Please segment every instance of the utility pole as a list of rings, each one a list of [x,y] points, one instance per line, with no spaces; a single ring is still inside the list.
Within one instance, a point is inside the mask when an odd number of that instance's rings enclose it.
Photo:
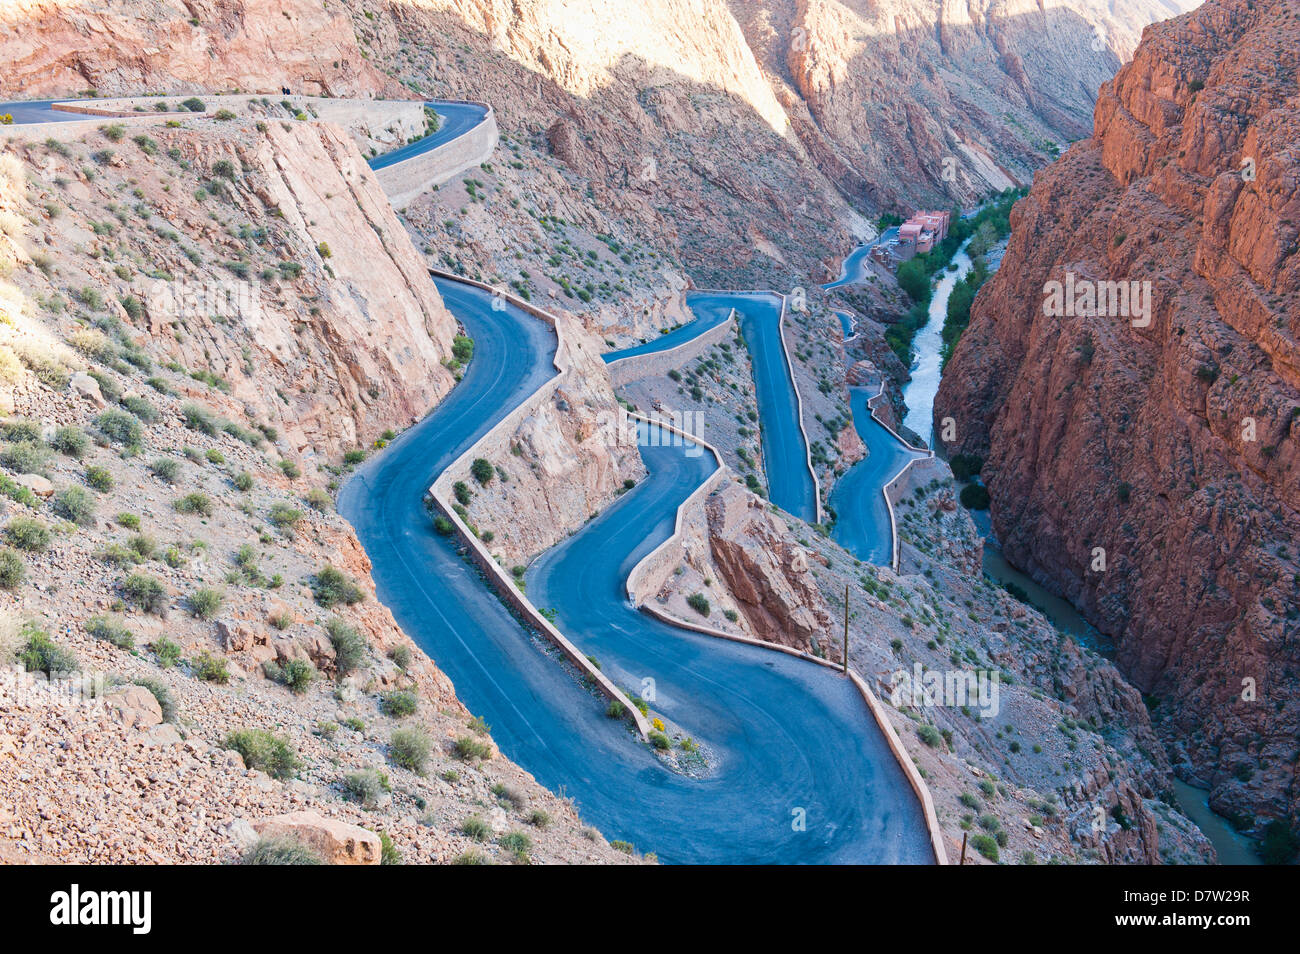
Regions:
[[[967,843],[968,833],[964,831],[963,834],[963,839],[960,860],[959,865],[965,865]]]
[[[849,669],[848,639],[849,631],[849,584],[845,584],[845,605],[844,620],[843,643],[843,671],[847,676]]]

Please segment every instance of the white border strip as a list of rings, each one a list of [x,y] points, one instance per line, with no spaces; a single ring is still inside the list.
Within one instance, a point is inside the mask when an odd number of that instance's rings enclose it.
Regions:
[[[916,461],[934,459],[935,455],[932,448],[920,448],[907,441],[891,426],[878,415],[875,403],[885,396],[886,383],[882,376],[877,394],[867,399],[867,406],[871,412],[871,418],[892,435],[905,447],[917,453],[924,451],[925,456],[912,458],[888,481],[881,488],[887,507],[890,518],[892,543],[891,569],[895,572],[899,572],[900,556],[900,541],[894,507],[889,495],[890,488],[901,479]]]

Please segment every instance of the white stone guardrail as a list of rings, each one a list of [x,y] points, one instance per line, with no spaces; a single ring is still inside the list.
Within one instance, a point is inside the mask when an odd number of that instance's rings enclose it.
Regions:
[[[486,114],[476,125],[459,136],[431,149],[373,171],[382,188],[396,209],[403,209],[418,196],[434,186],[444,183],[460,172],[479,165],[491,157],[499,138],[494,109],[490,104],[469,100],[434,100],[439,102],[482,107]]]
[[[787,308],[787,298],[785,294],[768,289],[690,289],[690,291],[705,294],[712,294],[745,296],[770,295],[779,299],[781,304],[778,326],[784,362],[789,380],[795,395],[798,424],[805,448],[805,462],[814,486],[815,522],[819,524],[823,522],[823,509],[821,498],[820,482],[811,460],[810,443],[805,425],[802,397],[793,368],[785,335],[785,319]]]
[[[736,313],[734,307],[727,319],[694,337],[668,349],[626,356],[607,362],[606,367],[615,389],[648,377],[666,374],[668,369],[677,366],[701,354],[709,347],[725,339],[736,327]]]
[[[916,457],[909,459],[896,475],[883,486],[881,491],[885,500],[890,519],[892,544],[891,569],[897,573],[900,565],[900,541],[894,502],[891,498],[891,492],[916,461],[933,459],[935,455],[932,448],[920,448],[907,441],[891,426],[877,414],[876,403],[884,397],[886,384],[882,377],[877,394],[868,399],[867,405],[874,420],[896,438],[904,446],[917,453],[924,453],[926,457]]]
[[[669,625],[706,635],[783,653],[838,671],[842,668],[828,660],[781,644],[732,633],[677,617],[652,605],[648,596],[662,584],[656,584],[649,592],[643,588],[649,572],[660,564],[671,546],[679,545],[686,513],[691,506],[709,494],[726,475],[727,469],[717,449],[704,440],[689,434],[669,422],[655,420],[634,412],[626,412],[628,416],[668,430],[712,453],[719,466],[678,508],[673,533],[633,568],[626,583],[628,597],[641,611]],[[858,690],[920,803],[936,864],[947,865],[947,855],[931,794],[878,698],[863,679],[847,665],[843,668]]]
[[[510,433],[567,379],[571,371],[567,347],[557,317],[531,304],[482,282],[430,267],[429,272],[442,278],[483,289],[550,325],[556,332],[558,343],[554,364],[558,373],[544,383],[465,451],[436,477],[427,492],[437,507],[452,524],[458,536],[480,567],[489,577],[502,597],[533,626],[549,639],[607,697],[624,706],[643,739],[649,738],[650,722],[619,688],[547,619],[519,588],[452,507],[448,496],[452,475],[470,462],[481,445],[498,435]]]

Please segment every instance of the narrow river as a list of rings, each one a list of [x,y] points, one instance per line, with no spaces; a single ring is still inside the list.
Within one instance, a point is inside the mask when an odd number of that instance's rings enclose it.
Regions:
[[[946,316],[948,300],[957,282],[965,278],[972,268],[972,261],[966,253],[971,239],[967,239],[954,255],[952,262],[958,267],[946,271],[935,288],[929,307],[929,321],[918,331],[913,344],[915,355],[910,379],[903,392],[907,413],[903,424],[924,440],[927,446],[933,447],[932,432],[933,403],[940,383],[941,372],[942,330]]]
[[[947,312],[947,303],[955,285],[969,273],[973,262],[966,253],[969,238],[953,257],[958,269],[946,271],[935,287],[929,310],[929,321],[914,338],[915,355],[910,380],[904,387],[903,394],[907,409],[904,424],[933,447],[933,406],[941,378],[942,330]],[[1092,626],[1070,602],[1048,590],[1006,561],[994,535],[988,511],[970,511],[976,526],[985,539],[983,573],[996,582],[1013,585],[1060,630],[1068,634],[1081,644],[1108,657],[1114,653],[1111,639]],[[1214,847],[1221,864],[1252,865],[1261,863],[1250,839],[1237,832],[1227,820],[1210,809],[1205,791],[1175,778],[1173,795],[1180,810],[1197,825]],[[1001,260],[1000,247],[985,257],[991,272],[996,270]]]

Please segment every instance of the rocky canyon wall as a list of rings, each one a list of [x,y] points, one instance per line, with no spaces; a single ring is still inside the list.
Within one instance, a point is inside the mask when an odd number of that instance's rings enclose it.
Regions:
[[[1300,479],[1300,131],[1296,78],[1300,62],[1300,22],[1294,2],[1221,0],[1149,30],[1131,62],[1100,92],[1093,135],[1037,177],[1033,190],[1014,210],[1012,239],[1003,265],[980,295],[940,388],[935,413],[958,421],[959,451],[987,456],[983,474],[992,494],[994,527],[1012,561],[1071,598],[1103,630],[1115,636],[1121,669],[1146,695],[1172,759],[1189,777],[1212,786],[1211,805],[1249,828],[1276,818],[1295,825],[1299,592]],[[1105,281],[1150,283],[1150,317],[1120,307],[1049,317],[1051,282],[1072,283],[1079,294]]]

